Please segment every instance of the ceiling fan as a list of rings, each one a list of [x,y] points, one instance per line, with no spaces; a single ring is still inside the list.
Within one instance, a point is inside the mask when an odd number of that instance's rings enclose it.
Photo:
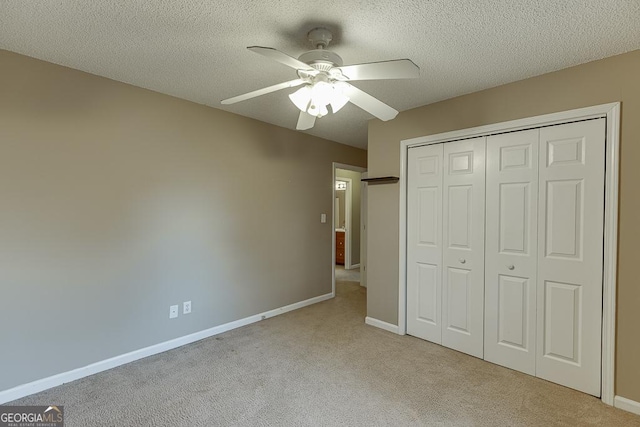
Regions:
[[[296,128],[303,131],[313,127],[317,118],[321,118],[329,113],[329,106],[334,114],[349,101],[383,121],[391,120],[397,115],[398,111],[349,83],[350,81],[415,78],[419,77],[419,67],[408,59],[386,61],[343,66],[342,58],[336,53],[326,49],[332,38],[332,33],[326,28],[321,27],[313,29],[307,34],[315,49],[304,53],[297,59],[275,49],[267,47],[253,46],[246,48],[297,70],[298,78],[221,101],[224,104],[232,104],[284,89],[303,86],[295,92],[289,95],[290,100],[301,110]]]

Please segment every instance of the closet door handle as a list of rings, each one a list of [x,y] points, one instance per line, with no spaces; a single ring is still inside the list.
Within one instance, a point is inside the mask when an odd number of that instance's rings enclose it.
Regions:
[[[510,270],[514,270],[515,268],[515,266],[513,265],[509,265],[506,267]]]
[[[466,262],[467,261],[463,258],[460,258],[459,261],[461,264],[465,264]]]

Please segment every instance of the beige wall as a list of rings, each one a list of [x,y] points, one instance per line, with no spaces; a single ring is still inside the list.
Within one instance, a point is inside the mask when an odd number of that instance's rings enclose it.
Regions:
[[[640,279],[634,267],[640,259],[640,247],[637,243],[640,239],[640,198],[638,194],[640,182],[640,167],[635,163],[640,161],[640,50],[509,84],[403,112],[395,120],[388,122],[372,121],[369,126],[369,140],[368,153],[370,177],[399,174],[400,140],[583,107],[619,101],[622,102],[620,199],[616,381],[616,394],[640,402]],[[369,188],[368,282],[368,316],[397,325],[398,312],[398,253],[399,185],[380,185]]]
[[[366,166],[364,151],[5,51],[0,53],[0,391],[5,389],[248,316],[331,292],[331,223],[320,224],[320,213],[331,215],[333,162]],[[193,314],[168,320],[169,306],[192,300]]]
[[[351,261],[351,265],[360,263],[360,243],[361,230],[360,232],[361,220],[360,216],[361,214],[361,173],[354,171],[342,169],[336,169],[336,177],[341,178],[350,178],[352,187],[351,192],[352,199],[351,204],[351,227],[350,231],[351,235],[351,244],[350,249]]]

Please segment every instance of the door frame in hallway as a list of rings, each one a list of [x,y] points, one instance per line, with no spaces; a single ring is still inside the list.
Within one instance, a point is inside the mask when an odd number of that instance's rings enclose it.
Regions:
[[[332,291],[332,295],[335,296],[336,287],[335,268],[336,255],[335,246],[336,242],[335,241],[335,205],[336,191],[335,187],[336,175],[336,169],[350,170],[351,171],[362,173],[367,171],[367,169],[362,167],[335,162],[332,162],[332,180],[331,184],[332,186],[331,231],[332,235],[331,240],[331,257]],[[360,266],[361,270],[366,261],[361,258],[360,261]],[[350,250],[350,245],[344,249],[346,250]],[[350,253],[349,255],[349,261],[351,260]],[[345,269],[346,267],[346,261],[345,263]]]
[[[613,405],[614,401],[616,324],[617,251],[618,237],[620,120],[620,103],[618,102],[532,117],[410,139],[401,141],[400,150],[399,265],[398,334],[402,335],[406,334],[406,291],[407,233],[407,160],[409,147],[447,142],[463,139],[542,127],[597,118],[606,118],[605,155],[605,195],[603,292],[601,398],[604,404]]]
[[[344,220],[345,240],[344,268],[347,270],[352,269],[351,258],[352,221],[351,214],[353,199],[353,180],[350,178],[340,177],[336,177],[334,181],[335,182],[341,181],[347,184],[345,192]],[[335,212],[334,214],[334,222],[335,220]]]

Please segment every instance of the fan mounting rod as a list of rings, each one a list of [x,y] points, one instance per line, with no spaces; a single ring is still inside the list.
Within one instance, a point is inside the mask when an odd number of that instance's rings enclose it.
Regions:
[[[318,27],[309,31],[307,35],[310,42],[311,42],[315,49],[326,49],[329,44],[332,40],[332,35],[331,31],[326,28],[322,27]]]

